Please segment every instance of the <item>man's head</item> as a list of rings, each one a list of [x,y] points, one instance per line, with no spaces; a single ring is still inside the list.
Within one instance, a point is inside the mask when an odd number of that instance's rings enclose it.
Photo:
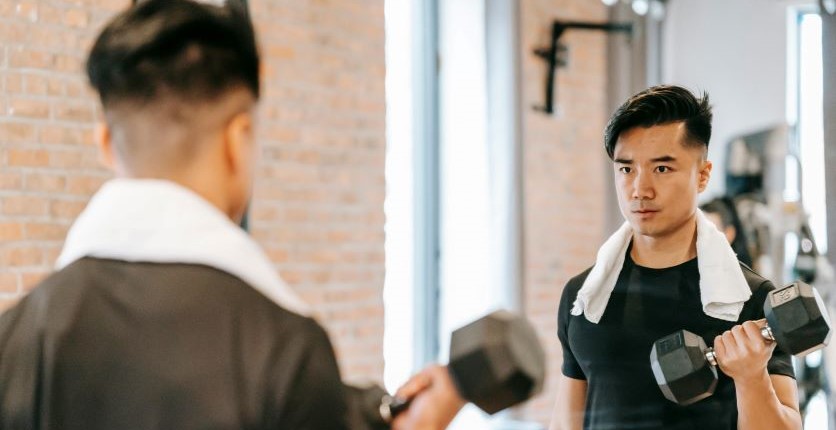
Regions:
[[[653,237],[662,237],[678,230],[693,218],[697,202],[697,195],[704,190],[710,177],[711,163],[706,159],[711,130],[712,114],[707,95],[697,99],[689,90],[676,86],[657,86],[638,93],[616,110],[605,129],[605,147],[614,164],[616,187],[621,211],[636,233]]]
[[[730,243],[734,242],[737,232],[734,217],[729,207],[720,199],[714,199],[700,206],[700,208],[705,214],[708,219],[716,226],[719,231],[725,235]]]
[[[250,193],[254,155],[252,113],[260,93],[259,71],[260,63],[253,28],[244,11],[234,7],[218,7],[185,0],[147,0],[115,17],[104,29],[95,42],[87,62],[87,71],[91,84],[98,93],[104,110],[104,123],[100,129],[99,138],[105,160],[122,176],[169,179],[193,188],[214,203],[234,218],[242,214]]]

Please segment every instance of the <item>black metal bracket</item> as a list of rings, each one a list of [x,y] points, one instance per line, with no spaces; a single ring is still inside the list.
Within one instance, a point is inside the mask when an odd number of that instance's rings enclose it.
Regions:
[[[550,114],[554,112],[554,96],[556,73],[557,67],[565,67],[567,64],[566,54],[568,50],[564,44],[559,43],[559,40],[566,30],[572,29],[593,30],[605,31],[609,33],[618,32],[622,32],[632,36],[633,31],[633,27],[632,23],[596,23],[573,21],[555,21],[552,23],[551,42],[550,47],[534,49],[534,54],[546,61],[547,65],[547,73],[545,95],[545,104],[542,106],[535,106],[534,109],[540,111]]]

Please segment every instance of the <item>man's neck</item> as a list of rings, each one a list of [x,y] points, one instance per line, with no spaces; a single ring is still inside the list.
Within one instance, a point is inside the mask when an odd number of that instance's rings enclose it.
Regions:
[[[654,237],[640,234],[634,231],[632,247],[630,253],[632,259],[638,265],[651,268],[663,268],[672,267],[690,260],[696,257],[696,218],[693,217],[672,233],[661,237]]]

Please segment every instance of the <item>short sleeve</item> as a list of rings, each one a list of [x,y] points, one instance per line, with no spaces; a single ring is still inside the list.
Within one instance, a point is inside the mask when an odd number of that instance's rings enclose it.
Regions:
[[[767,364],[767,372],[771,375],[783,375],[795,378],[794,368],[792,361],[792,356],[788,353],[777,347],[776,347],[771,358]],[[776,288],[770,281],[764,281],[755,291],[750,299],[753,307],[751,320],[757,320],[765,318],[763,307],[768,293]]]
[[[586,380],[586,377],[577,360],[572,350],[568,334],[571,317],[570,310],[578,289],[574,286],[572,280],[564,287],[559,305],[557,316],[558,338],[560,342],[563,353],[562,373],[566,376],[575,379]]]
[[[323,329],[314,323],[304,328],[305,333],[298,336],[286,347],[285,354],[290,348],[295,350],[291,357],[284,355],[290,359],[283,363],[276,363],[274,374],[273,398],[278,400],[273,406],[278,413],[273,422],[281,429],[309,430],[332,429],[336,430],[349,429],[349,414],[346,395],[331,343]],[[280,381],[291,381],[288,385]]]

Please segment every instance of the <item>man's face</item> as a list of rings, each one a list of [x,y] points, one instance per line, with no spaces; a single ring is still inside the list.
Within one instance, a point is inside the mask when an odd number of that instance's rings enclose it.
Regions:
[[[697,204],[697,195],[705,189],[710,175],[711,163],[704,159],[704,148],[684,145],[687,134],[683,121],[649,127],[635,127],[621,132],[614,149],[614,175],[620,210],[637,234],[658,238],[664,237],[684,226],[694,215]]]

